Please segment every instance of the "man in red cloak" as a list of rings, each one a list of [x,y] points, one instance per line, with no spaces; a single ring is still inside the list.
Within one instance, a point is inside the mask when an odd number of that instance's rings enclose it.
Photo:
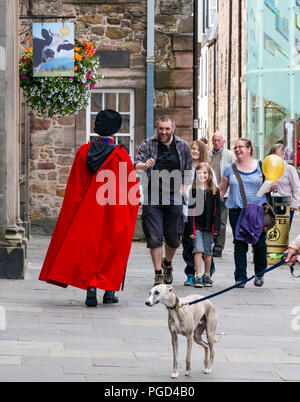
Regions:
[[[124,279],[136,223],[139,205],[139,188],[138,181],[133,165],[126,149],[121,145],[114,145],[113,135],[119,131],[122,123],[122,115],[112,110],[108,109],[98,113],[95,124],[95,131],[99,136],[96,141],[90,142],[79,148],[74,161],[68,181],[62,207],[39,278],[42,281],[66,288],[69,285],[87,290],[86,306],[97,306],[96,288],[105,290],[103,303],[117,303],[118,299],[114,292],[119,290]]]

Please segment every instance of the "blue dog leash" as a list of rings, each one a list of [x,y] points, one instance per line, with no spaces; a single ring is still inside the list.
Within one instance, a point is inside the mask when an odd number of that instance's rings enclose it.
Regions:
[[[290,267],[291,275],[295,278],[297,279],[300,278],[300,273],[299,275],[295,275],[294,270],[295,270],[294,268],[295,264],[292,264]],[[297,259],[297,262],[300,266],[300,263]]]
[[[281,266],[285,264],[285,260],[283,258],[281,261],[274,265],[269,268],[266,269],[258,274],[253,275],[253,276],[248,279],[238,282],[234,285],[220,291],[213,294],[194,301],[187,303],[187,305],[191,305],[199,303],[204,301],[218,296],[222,294],[230,291],[235,288],[239,287],[241,285],[245,284],[250,281],[257,277],[260,277],[266,273],[276,269]],[[295,264],[294,264],[290,267],[291,275],[295,278],[300,278],[300,275],[296,276],[294,273],[294,268]],[[287,257],[287,253],[282,256]]]

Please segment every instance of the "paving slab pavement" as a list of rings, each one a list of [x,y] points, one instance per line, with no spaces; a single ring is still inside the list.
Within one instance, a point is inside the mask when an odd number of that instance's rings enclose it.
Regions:
[[[243,289],[237,289],[213,299],[220,322],[219,333],[225,332],[220,342],[215,345],[215,360],[212,375],[203,374],[203,349],[193,344],[192,361],[192,373],[190,377],[184,377],[184,363],[186,347],[185,338],[180,338],[179,353],[181,372],[178,381],[171,380],[172,356],[171,341],[167,324],[167,312],[161,304],[149,309],[144,304],[153,282],[153,271],[149,253],[144,243],[133,242],[126,278],[125,290],[119,293],[120,304],[104,306],[101,302],[103,291],[98,291],[99,305],[94,310],[84,306],[85,292],[75,288],[62,289],[37,280],[51,238],[35,236],[30,240],[28,255],[29,261],[25,281],[0,280],[0,319],[6,318],[4,331],[0,326],[0,382],[119,382],[130,383],[135,382],[162,383],[237,382],[271,382],[300,381],[300,280],[291,278],[287,265],[266,275],[264,288],[255,288],[251,282]],[[226,247],[222,258],[216,259],[216,270],[213,289],[196,289],[184,287],[184,263],[181,255],[182,249],[177,250],[174,261],[174,288],[179,297],[194,293],[206,295],[222,289],[233,284],[233,251],[231,230],[228,225]],[[300,217],[296,216],[292,227],[291,238],[300,232]],[[248,275],[254,274],[250,252]]]

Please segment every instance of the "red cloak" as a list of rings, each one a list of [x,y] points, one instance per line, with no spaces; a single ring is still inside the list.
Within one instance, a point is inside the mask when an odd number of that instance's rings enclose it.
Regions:
[[[124,278],[135,228],[138,211],[138,181],[129,155],[123,147],[116,147],[95,175],[89,168],[86,163],[87,154],[91,143],[83,145],[78,151],[71,170],[62,207],[48,250],[39,279],[42,281],[64,287],[71,286],[86,289],[91,286],[106,290],[119,291]],[[106,199],[107,180],[98,176],[102,174],[108,171],[113,172],[115,179],[115,190],[116,205],[99,205],[96,196],[102,192]],[[134,194],[133,200],[128,201],[128,193]],[[122,174],[119,169],[121,162],[123,166]],[[124,166],[128,174],[124,177]]]

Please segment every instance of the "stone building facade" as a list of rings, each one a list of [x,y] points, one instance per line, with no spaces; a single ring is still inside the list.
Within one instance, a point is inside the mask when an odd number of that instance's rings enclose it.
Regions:
[[[77,31],[89,29],[89,39],[99,42],[98,50],[100,57],[101,72],[104,76],[95,89],[95,95],[105,89],[112,97],[117,90],[132,91],[134,101],[132,109],[132,157],[146,136],[146,86],[147,76],[146,71],[147,43],[147,0],[37,0],[20,0],[20,15],[47,15],[76,16],[74,20]],[[87,120],[91,118],[85,110],[78,115],[60,118],[31,118],[27,128],[30,141],[29,176],[28,183],[28,219],[32,222],[32,233],[51,234],[62,204],[66,185],[74,157],[79,147],[88,141]],[[160,114],[170,114],[176,119],[178,135],[191,143],[193,120],[192,114],[193,98],[192,94],[193,78],[193,19],[192,14],[193,0],[155,0],[155,118]]]
[[[255,157],[262,160],[268,155],[272,146],[277,142],[283,142],[288,150],[286,160],[299,168],[296,157],[299,153],[300,127],[300,104],[296,92],[300,79],[299,69],[300,39],[300,2],[293,0],[281,1],[252,0],[201,0],[204,15],[201,44],[202,54],[200,62],[201,67],[201,82],[205,83],[207,90],[202,99],[203,92],[200,88],[200,97],[204,107],[200,114],[200,120],[205,122],[201,127],[201,134],[211,138],[214,131],[221,131],[227,141],[227,146],[231,148],[238,137],[248,137],[255,146]],[[217,6],[217,18],[212,19],[213,12],[212,5]]]
[[[216,131],[222,132],[227,142],[228,147],[232,147],[235,140],[240,136],[246,136],[246,10],[246,0],[219,0],[218,5],[218,18],[210,29],[207,35],[203,35],[204,39],[201,44],[202,48],[206,47],[208,52],[207,81],[208,86],[207,103],[207,127],[206,136],[211,140],[212,134]]]

